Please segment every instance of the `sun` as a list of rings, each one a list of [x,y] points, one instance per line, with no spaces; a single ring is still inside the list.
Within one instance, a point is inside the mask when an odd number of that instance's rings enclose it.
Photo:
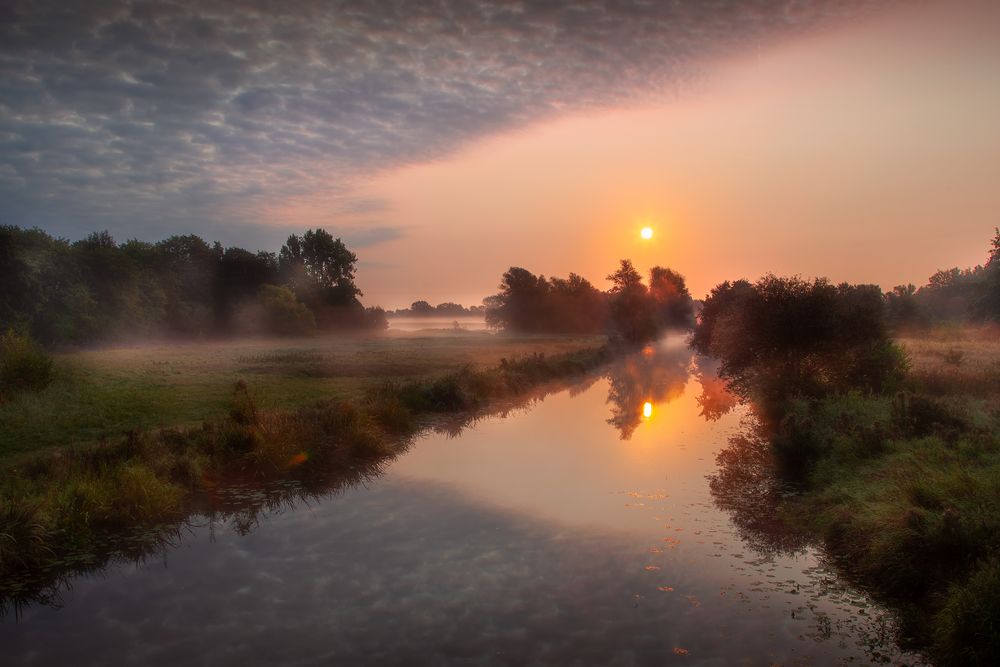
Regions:
[[[641,228],[640,234],[643,239],[648,240],[653,237],[653,229],[649,226]]]

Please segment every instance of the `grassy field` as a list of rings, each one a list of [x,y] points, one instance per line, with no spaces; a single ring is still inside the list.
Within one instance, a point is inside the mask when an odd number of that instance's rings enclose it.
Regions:
[[[367,337],[327,336],[307,339],[251,340],[132,346],[76,352],[56,355],[55,382],[40,393],[26,393],[0,406],[0,461],[42,448],[91,442],[116,437],[129,430],[190,425],[227,414],[234,384],[241,379],[250,387],[262,409],[294,408],[319,399],[347,399],[362,396],[367,389],[386,380],[400,381],[438,377],[467,367],[480,368],[497,365],[503,357],[510,359],[534,353],[556,354],[602,345],[604,337],[535,336],[495,335],[479,332],[386,333]]]
[[[788,504],[793,521],[822,536],[832,556],[856,577],[902,609],[909,643],[929,651],[937,664],[972,665],[996,664],[1000,657],[1000,415],[1000,348],[995,329],[950,329],[901,338],[912,364],[906,391],[886,396],[853,393],[812,401],[799,400],[789,408],[774,439],[775,450],[787,465],[806,471],[802,493]]]
[[[1000,397],[1000,326],[976,328],[970,327],[939,328],[925,333],[904,335],[898,339],[906,350],[911,362],[910,376],[919,391],[937,396],[955,396],[970,395],[982,397]]]

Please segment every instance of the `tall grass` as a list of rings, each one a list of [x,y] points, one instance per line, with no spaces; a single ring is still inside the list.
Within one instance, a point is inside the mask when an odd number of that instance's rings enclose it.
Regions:
[[[791,473],[804,492],[788,500],[788,507],[800,524],[821,536],[833,557],[848,572],[904,611],[905,631],[917,647],[931,651],[935,661],[944,664],[1000,664],[1000,607],[997,603],[1000,581],[996,559],[1000,547],[1000,410],[994,400],[967,395],[934,396],[902,392],[892,397],[856,393],[791,403],[773,438],[774,450],[786,474]]]

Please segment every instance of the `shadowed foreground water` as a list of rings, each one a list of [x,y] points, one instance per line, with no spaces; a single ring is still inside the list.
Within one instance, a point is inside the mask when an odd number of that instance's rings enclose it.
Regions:
[[[6,664],[441,664],[837,664],[887,658],[897,663],[914,661],[892,648],[892,619],[861,594],[844,586],[804,542],[741,518],[718,475],[711,489],[707,477],[716,473],[716,455],[740,430],[740,409],[708,422],[723,400],[711,374],[678,345],[640,354],[605,377],[550,396],[530,409],[484,420],[455,439],[437,433],[419,440],[376,481],[326,499],[271,513],[248,535],[222,524],[189,529],[177,548],[139,566],[114,566],[98,577],[79,577],[62,597],[63,608],[27,607],[18,623],[9,617],[0,624]]]

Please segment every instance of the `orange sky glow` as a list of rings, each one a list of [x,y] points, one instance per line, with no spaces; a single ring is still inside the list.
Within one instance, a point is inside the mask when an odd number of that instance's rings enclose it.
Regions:
[[[390,170],[355,184],[359,195],[389,202],[373,219],[404,228],[403,236],[362,250],[358,280],[369,303],[396,309],[418,299],[476,304],[495,289],[503,270],[514,264],[548,276],[579,272],[601,288],[620,258],[631,258],[641,271],[659,263],[684,273],[696,298],[723,280],[774,272],[880,284],[923,283],[935,269],[982,263],[994,225],[999,224],[1000,110],[1000,12],[983,3],[926,4],[705,67],[703,76],[668,97],[652,97],[627,107],[564,117],[480,140],[441,160]],[[275,213],[301,227],[323,220],[323,208],[300,202]],[[656,230],[651,241],[639,238],[644,225]]]

